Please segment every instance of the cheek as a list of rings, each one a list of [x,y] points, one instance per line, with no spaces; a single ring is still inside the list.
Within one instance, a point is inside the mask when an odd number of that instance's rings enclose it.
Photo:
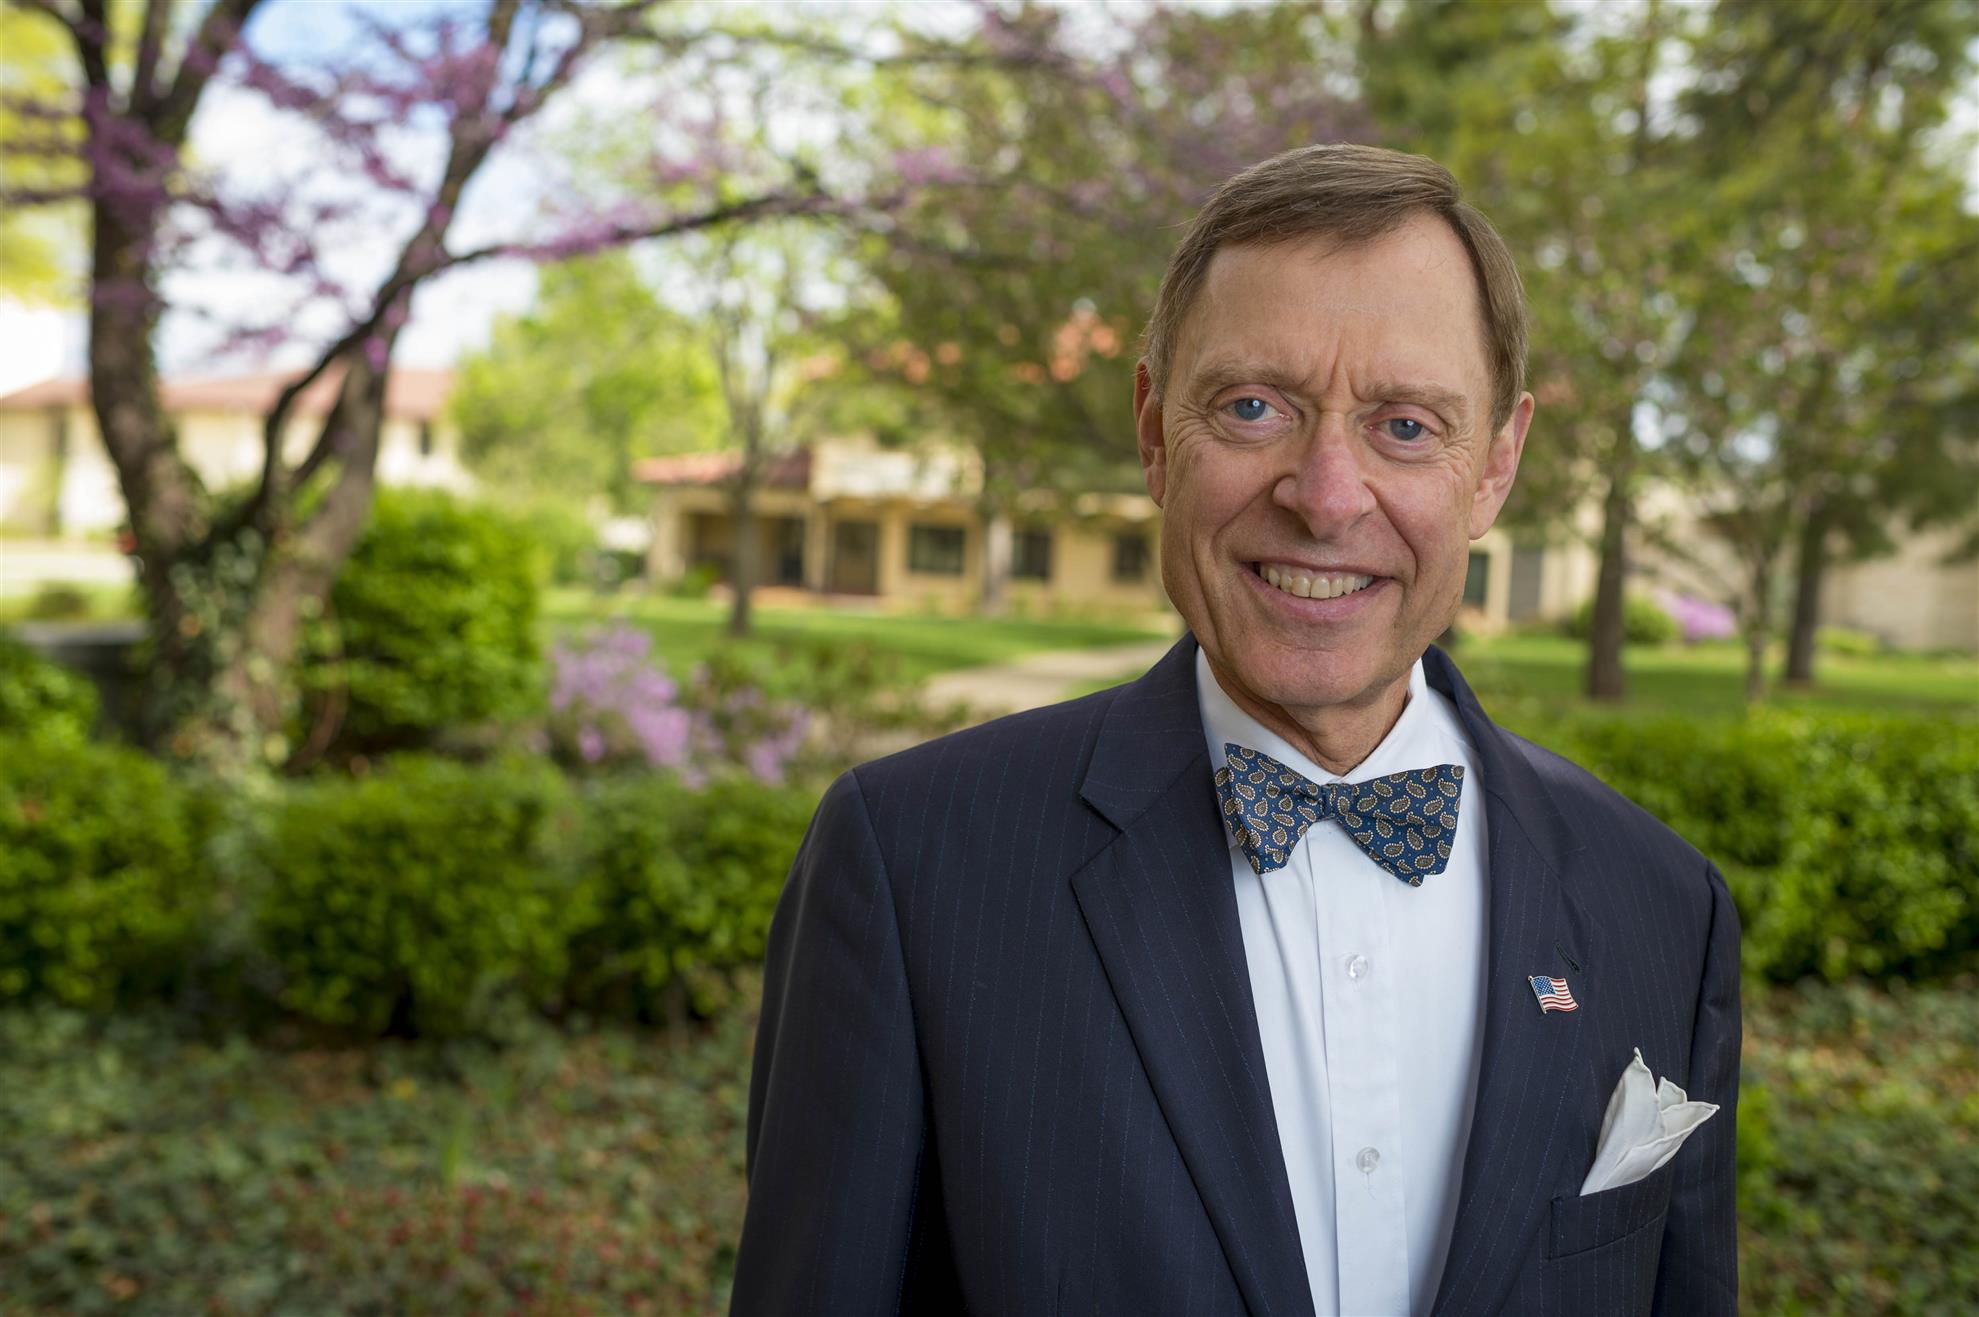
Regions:
[[[1470,491],[1462,480],[1440,479],[1399,482],[1382,501],[1393,527],[1414,556],[1419,580],[1438,583],[1453,575],[1461,579],[1468,565]]]

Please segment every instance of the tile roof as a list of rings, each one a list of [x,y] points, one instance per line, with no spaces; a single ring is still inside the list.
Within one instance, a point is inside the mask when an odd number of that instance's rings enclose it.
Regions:
[[[733,451],[683,454],[642,459],[633,463],[632,476],[639,483],[674,486],[713,486],[732,478],[739,468],[742,455]],[[768,488],[809,489],[813,456],[807,447],[768,456],[762,474],[762,486]]]

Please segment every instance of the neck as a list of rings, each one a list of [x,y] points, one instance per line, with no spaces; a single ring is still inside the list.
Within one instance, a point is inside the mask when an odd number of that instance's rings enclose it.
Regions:
[[[1282,706],[1259,699],[1219,665],[1213,657],[1208,659],[1210,670],[1222,691],[1245,713],[1331,773],[1344,776],[1368,757],[1394,727],[1407,703],[1409,692],[1409,669],[1389,685],[1354,703],[1305,708]]]

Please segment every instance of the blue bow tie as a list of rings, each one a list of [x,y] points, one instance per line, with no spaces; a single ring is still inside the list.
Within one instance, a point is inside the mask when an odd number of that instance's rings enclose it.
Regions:
[[[1215,782],[1224,818],[1256,873],[1262,875],[1284,866],[1306,829],[1325,818],[1334,818],[1363,852],[1384,870],[1412,886],[1420,886],[1424,877],[1441,873],[1450,860],[1462,790],[1463,766],[1447,764],[1390,775],[1360,783],[1316,783],[1261,752],[1233,743],[1226,743],[1227,764],[1216,771]]]

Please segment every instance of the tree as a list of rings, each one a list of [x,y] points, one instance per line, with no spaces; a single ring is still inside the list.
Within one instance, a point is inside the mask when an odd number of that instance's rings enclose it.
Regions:
[[[637,36],[664,53],[695,49],[699,30],[655,28],[655,14],[685,11],[651,0],[589,6],[568,0],[492,0],[471,22],[447,13],[399,28],[374,22],[362,58],[287,68],[257,57],[244,32],[262,0],[219,0],[198,11],[163,0],[113,9],[103,0],[25,0],[25,7],[61,31],[75,59],[77,96],[64,103],[17,96],[7,110],[32,122],[80,113],[85,177],[74,185],[8,186],[9,206],[82,201],[90,217],[89,371],[92,407],[126,501],[151,635],[144,681],[144,736],[155,746],[237,768],[286,754],[279,732],[294,696],[290,673],[303,617],[320,607],[370,508],[386,373],[418,287],[442,272],[500,256],[558,256],[765,215],[826,212],[836,204],[818,179],[761,168],[720,189],[706,160],[683,181],[701,184],[683,206],[625,206],[575,217],[557,234],[472,245],[448,243],[469,187],[493,155],[572,81],[591,55],[608,43]],[[162,310],[160,281],[202,238],[218,240],[345,309],[344,321],[264,416],[262,471],[246,492],[225,498],[205,488],[181,452],[160,399],[153,347]],[[183,158],[194,115],[222,76],[316,126],[326,149],[325,168],[365,182],[409,217],[385,275],[369,285],[348,288],[333,275],[314,236],[357,209],[346,197],[229,193]],[[296,460],[285,442],[304,387],[333,380],[336,400]],[[405,124],[432,126],[441,161],[429,178],[399,163],[387,139]],[[10,157],[53,160],[66,145],[55,135],[7,142]],[[266,343],[294,317],[291,309],[238,333],[233,342]],[[692,159],[693,127],[675,122],[672,140]]]
[[[633,509],[636,491],[630,469],[636,458],[710,448],[720,442],[727,421],[719,380],[698,325],[660,301],[624,249],[545,266],[536,303],[527,313],[497,322],[488,349],[463,361],[451,408],[461,427],[464,455],[478,476],[505,491],[540,499],[545,472],[556,472],[555,496],[580,505],[601,498],[617,513]]]
[[[1741,615],[1748,642],[1748,695],[1763,694],[1766,645],[1774,629],[1776,578],[1791,569],[1793,602],[1786,676],[1811,681],[1823,574],[1832,555],[1866,556],[1892,547],[1894,532],[1974,516],[1979,490],[1979,221],[1964,202],[1963,164],[1974,143],[1970,131],[1942,141],[1951,106],[1969,77],[1979,6],[1928,1],[1867,8],[1829,0],[1786,7],[1724,0],[1698,43],[1697,82],[1684,107],[1701,124],[1702,155],[1715,181],[1702,211],[1715,217],[1697,273],[1698,321],[1671,375],[1681,391],[1679,449],[1716,505],[1710,519],[1742,564]]]
[[[938,406],[946,429],[977,449],[985,472],[981,511],[990,535],[983,605],[993,611],[1001,604],[1013,513],[1020,493],[1140,488],[1129,411],[1138,337],[1181,225],[1218,182],[1254,160],[1303,143],[1357,135],[1360,120],[1336,89],[1344,76],[1337,21],[1318,5],[1293,4],[1210,13],[1164,6],[1130,17],[1061,7],[986,8],[968,59],[932,60],[885,71],[866,92],[883,143],[904,173],[926,184],[918,200],[866,244],[863,259],[894,302],[901,341],[878,353],[879,365]]]
[[[847,376],[836,321],[857,316],[853,274],[838,260],[824,235],[797,222],[712,232],[699,245],[705,255],[695,262],[707,349],[713,360],[727,414],[727,433],[739,459],[727,483],[733,537],[729,576],[732,599],[728,631],[739,638],[750,632],[752,595],[759,573],[755,503],[769,460],[814,438],[834,417],[833,401],[845,398],[836,377]]]
[[[1696,190],[1681,126],[1658,113],[1652,90],[1671,71],[1687,14],[1654,0],[1639,8],[1594,10],[1571,23],[1545,6],[1444,0],[1400,9],[1389,22],[1378,6],[1365,6],[1361,66],[1378,120],[1393,143],[1424,151],[1449,165],[1520,258],[1533,319],[1530,383],[1540,405],[1507,521],[1570,534],[1572,510],[1589,503],[1598,508],[1598,570],[1586,679],[1586,691],[1596,699],[1623,699],[1624,602],[1642,490],[1650,478],[1670,475],[1658,452],[1645,444],[1642,420],[1657,409],[1656,382],[1687,326],[1687,308],[1670,293],[1679,257],[1670,236],[1690,216]]]
[[[1716,9],[1693,61],[1700,78],[1685,107],[1704,128],[1699,155],[1712,166],[1699,211],[1709,222],[1690,242],[1699,258],[1687,275],[1696,322],[1667,374],[1674,398],[1668,412],[1674,453],[1693,473],[1708,528],[1732,552],[1740,579],[1737,595],[1748,655],[1747,696],[1761,698],[1781,579],[1797,545],[1796,642],[1802,678],[1810,674],[1820,575],[1834,539],[1886,545],[1893,526],[1948,513],[1962,488],[1969,509],[1979,444],[1941,424],[1972,399],[1973,307],[1979,292],[1958,252],[1973,236],[1958,172],[1922,149],[1964,73],[1962,34],[1924,21],[1867,22],[1855,6],[1810,4],[1789,9],[1728,3]],[[1909,17],[1922,21],[1948,12],[1934,4]],[[1941,276],[1925,282],[1921,271],[1942,266]]]

